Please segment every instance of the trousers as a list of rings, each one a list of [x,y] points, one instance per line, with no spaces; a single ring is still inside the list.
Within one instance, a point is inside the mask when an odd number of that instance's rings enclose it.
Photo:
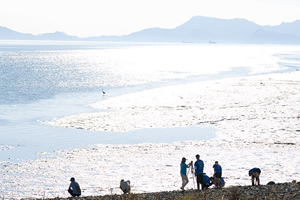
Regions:
[[[187,175],[185,175],[181,174],[182,182],[182,189],[184,189],[184,188],[188,183],[189,181]]]
[[[199,174],[196,174],[197,180],[197,189],[200,190],[200,186],[201,184],[201,189],[203,189],[203,173]]]

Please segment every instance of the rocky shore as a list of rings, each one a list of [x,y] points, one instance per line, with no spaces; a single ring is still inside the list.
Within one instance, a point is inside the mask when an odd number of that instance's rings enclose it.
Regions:
[[[210,188],[200,192],[195,190],[187,190],[183,192],[179,190],[173,191],[160,192],[150,193],[129,194],[123,195],[115,195],[95,196],[83,197],[69,198],[67,199],[86,200],[203,200],[241,200],[283,200],[300,199],[300,182],[292,181],[294,182],[286,183],[270,184],[258,186],[232,186],[221,188],[223,189]],[[61,198],[55,198],[58,199],[63,199]]]

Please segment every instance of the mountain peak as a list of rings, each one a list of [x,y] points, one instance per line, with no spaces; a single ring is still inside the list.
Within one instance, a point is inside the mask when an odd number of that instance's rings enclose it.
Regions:
[[[258,25],[245,19],[238,19],[240,18],[232,19],[221,19],[209,17],[198,16],[194,16],[189,20],[185,23],[175,28],[179,31],[182,31],[187,32],[185,31],[199,30],[203,32],[207,32],[212,34],[215,33],[219,33],[224,32],[222,33],[229,34],[239,32],[251,31],[254,32],[258,27]]]

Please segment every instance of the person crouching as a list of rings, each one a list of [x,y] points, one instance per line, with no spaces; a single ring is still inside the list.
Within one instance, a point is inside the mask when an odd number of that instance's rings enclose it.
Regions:
[[[213,182],[211,183],[215,185],[215,189],[216,188],[221,188],[225,186],[225,181],[223,177],[220,178],[219,186],[217,187],[216,182],[214,177],[210,177],[210,181]]]
[[[210,177],[207,176],[206,173],[203,173],[203,189],[205,189],[211,186],[213,183]]]
[[[79,197],[81,194],[81,190],[79,184],[74,180],[76,179],[72,177],[70,180],[71,181],[68,191],[72,197],[76,197],[77,196]]]
[[[123,178],[120,182],[120,188],[123,192],[124,194],[129,193],[130,193],[131,188],[130,183],[130,181],[129,180],[125,182]]]

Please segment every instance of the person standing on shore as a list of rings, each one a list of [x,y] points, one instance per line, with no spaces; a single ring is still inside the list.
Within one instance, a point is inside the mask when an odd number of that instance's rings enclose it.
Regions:
[[[194,163],[195,175],[197,179],[197,189],[200,190],[200,183],[201,185],[201,190],[203,187],[203,177],[204,163],[201,159],[200,161],[200,156],[198,153],[196,156],[197,161]]]
[[[184,190],[184,188],[188,183],[189,181],[187,175],[187,167],[188,169],[191,165],[191,162],[188,166],[186,163],[186,159],[187,158],[183,157],[180,165],[180,172],[182,180],[182,187],[180,189]]]
[[[259,178],[261,171],[259,168],[251,168],[253,169],[249,170],[249,176],[251,176],[252,180],[252,186],[257,185],[259,186],[260,184],[260,180]]]
[[[73,177],[69,180],[71,181],[68,191],[71,195],[73,197],[79,196],[78,197],[81,195],[81,190],[79,184],[76,182],[74,177]]]
[[[218,161],[215,161],[215,164],[213,165],[214,171],[214,176],[213,176],[215,180],[215,183],[216,187],[220,187],[221,186],[220,183],[221,180],[220,180],[222,176],[222,168],[218,163]]]

